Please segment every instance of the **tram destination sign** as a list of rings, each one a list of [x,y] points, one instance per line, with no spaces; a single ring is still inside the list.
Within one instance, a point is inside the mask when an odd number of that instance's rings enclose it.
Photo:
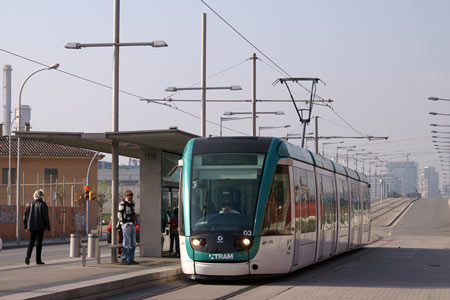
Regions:
[[[202,158],[202,166],[227,165],[258,165],[258,159],[257,155],[251,154],[212,154],[210,155],[204,155]]]

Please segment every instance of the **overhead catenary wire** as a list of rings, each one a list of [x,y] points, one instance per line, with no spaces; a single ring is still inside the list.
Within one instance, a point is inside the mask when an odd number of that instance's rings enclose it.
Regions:
[[[268,60],[275,66],[284,74],[291,78],[293,77],[278,64],[247,38],[239,31],[229,22],[223,17],[219,13],[203,0],[199,0],[210,10],[221,20],[250,45],[263,56]],[[348,122],[344,119],[334,110],[332,106],[327,105],[338,117],[352,129],[359,134],[363,136],[369,136],[368,134],[364,134],[359,131],[355,128]],[[313,93],[309,89],[302,85],[302,84],[298,82],[296,83],[310,93]],[[320,95],[315,94],[314,98],[317,98],[321,100],[325,99],[319,96]]]

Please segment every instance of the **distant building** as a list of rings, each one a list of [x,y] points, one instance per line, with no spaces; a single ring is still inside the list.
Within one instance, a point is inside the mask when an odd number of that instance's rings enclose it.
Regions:
[[[436,172],[434,167],[424,167],[420,172],[419,176],[419,180],[420,192],[421,193],[423,198],[440,198],[441,196],[439,188],[439,176],[438,172]]]
[[[403,162],[391,162],[387,163],[386,168],[386,174],[388,178],[390,178],[389,186],[390,192],[390,196],[405,196],[418,192],[418,166],[416,162],[410,161],[408,160]]]

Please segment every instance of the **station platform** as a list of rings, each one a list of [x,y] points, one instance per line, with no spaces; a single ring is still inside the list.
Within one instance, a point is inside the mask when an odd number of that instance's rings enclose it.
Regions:
[[[25,265],[25,263],[0,266],[0,300],[7,299],[95,299],[111,297],[144,288],[153,281],[182,275],[181,267],[179,258],[165,257],[158,258],[152,257],[140,257],[138,253],[135,258],[139,265],[122,265],[118,263],[110,263],[110,254],[106,251],[101,254],[101,263],[97,264],[96,258],[87,258],[86,266],[82,267],[81,258],[69,258],[67,252],[67,258],[63,258],[45,261],[46,265],[36,265],[33,257],[30,265]],[[383,200],[383,204],[376,202],[372,202],[372,227],[377,227],[389,226],[398,216],[402,214],[415,199],[409,198],[392,198]],[[3,242],[3,248],[8,250],[8,246],[13,246],[14,242]],[[46,251],[46,245],[51,245],[52,240],[45,240],[43,251]]]

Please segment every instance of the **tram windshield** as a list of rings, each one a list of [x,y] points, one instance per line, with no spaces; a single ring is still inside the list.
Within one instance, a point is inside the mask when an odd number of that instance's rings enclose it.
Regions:
[[[192,234],[219,232],[239,232],[246,231],[247,234],[252,232],[253,223],[262,169],[264,158],[263,154],[224,153],[220,154],[214,154],[194,155],[193,160],[191,193],[190,210]]]

